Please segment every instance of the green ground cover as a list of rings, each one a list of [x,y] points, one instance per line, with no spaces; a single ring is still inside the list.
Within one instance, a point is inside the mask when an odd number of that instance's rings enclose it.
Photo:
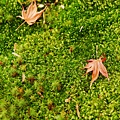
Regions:
[[[0,71],[0,120],[30,120],[28,119],[36,120],[75,120],[79,119],[88,120],[120,120],[120,22],[119,11],[120,9],[118,5],[120,4],[119,0],[107,0],[103,1],[91,0],[60,0],[57,5],[52,4],[45,10],[45,23],[44,25],[42,16],[34,25],[30,26],[26,23],[15,32],[16,28],[24,21],[15,17],[21,14],[21,8],[20,1],[23,2],[23,0],[1,0],[0,3]],[[97,59],[105,52],[107,59],[104,63],[108,71],[110,81],[108,82],[107,78],[100,75],[98,79],[93,84],[91,90],[90,88],[91,74],[84,76],[85,70],[81,69],[88,63],[85,61],[92,58]],[[14,56],[12,53],[14,48],[14,43],[17,43],[17,48],[15,52],[21,56],[21,57]],[[79,105],[80,119],[78,116],[76,110],[76,104]],[[24,83],[22,81],[22,74],[26,75]],[[65,102],[66,98],[71,98],[69,102]],[[38,0],[37,3],[42,3],[47,2]],[[30,2],[27,2],[23,5],[28,6]],[[64,9],[60,6],[64,4]],[[52,0],[48,0],[48,2],[53,2]]]

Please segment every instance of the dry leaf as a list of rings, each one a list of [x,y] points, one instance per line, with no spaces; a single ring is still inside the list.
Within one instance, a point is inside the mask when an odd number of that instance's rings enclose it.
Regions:
[[[13,72],[12,75],[12,77],[17,77],[19,74],[17,72]]]
[[[26,23],[27,22],[30,26],[31,25],[35,23],[37,19],[39,19],[46,8],[45,8],[39,12],[37,12],[37,9],[36,0],[34,0],[34,1],[33,3],[32,1],[27,10],[24,10],[24,7],[22,7],[22,16],[17,16],[20,17],[22,19],[24,19]]]
[[[92,74],[92,79],[90,85],[90,89],[91,87],[93,82],[98,78],[99,74],[99,72],[104,76],[108,78],[109,81],[108,74],[106,68],[103,64],[102,62],[103,62],[107,59],[104,57],[105,58],[100,57],[100,58],[96,60],[94,59],[87,60],[87,62],[90,62],[83,68],[86,68],[87,69],[86,74],[92,71],[93,71]]]
[[[66,7],[64,5],[60,5],[60,8],[64,9]]]
[[[54,110],[52,109],[55,108],[55,104],[52,102],[51,101],[48,105],[48,109],[50,110]]]
[[[71,98],[70,96],[69,98],[65,99],[65,102],[70,102]]]
[[[21,99],[22,98],[24,93],[24,89],[21,87],[19,88],[18,89],[18,96],[17,94],[18,99]]]
[[[41,92],[37,92],[37,94],[43,98],[44,98],[44,97]]]
[[[17,43],[14,43],[14,50],[13,48],[14,52],[15,52],[17,48]]]
[[[1,66],[4,64],[1,60],[0,63]]]
[[[79,107],[77,103],[76,106],[76,110],[78,118],[80,118],[80,116]]]
[[[57,4],[58,2],[58,0],[55,0],[54,4]]]
[[[12,54],[18,57],[22,57],[21,56],[14,52],[12,52]]]
[[[26,77],[24,72],[23,74],[22,72],[22,84],[25,80],[25,76]]]
[[[34,2],[30,2],[32,3],[29,5],[27,10],[26,11],[22,5],[22,16],[16,16],[18,17],[24,20],[25,20],[16,30],[23,24],[26,22],[30,25],[34,24],[35,23],[37,19],[39,19],[46,8],[46,7],[42,10],[38,12],[37,13],[37,9],[36,0],[32,1]]]
[[[28,77],[30,78],[26,78],[30,81],[30,84],[33,84],[35,80],[35,78],[33,77]]]
[[[80,33],[82,31],[83,27],[82,25],[79,31]]]
[[[38,4],[38,8],[43,8],[44,6],[44,4]]]

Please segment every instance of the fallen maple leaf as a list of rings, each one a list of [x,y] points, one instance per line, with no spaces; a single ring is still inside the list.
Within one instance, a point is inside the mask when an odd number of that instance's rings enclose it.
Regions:
[[[20,26],[26,22],[27,22],[27,24],[31,25],[35,23],[37,19],[39,19],[46,8],[46,7],[42,10],[38,12],[37,13],[37,9],[36,0],[32,1],[34,2],[30,2],[32,3],[29,5],[27,10],[26,11],[22,5],[22,16],[16,16],[18,17],[24,20],[25,20]]]
[[[93,82],[98,78],[99,74],[99,72],[104,76],[108,78],[109,81],[108,74],[106,68],[103,64],[102,62],[103,62],[107,59],[104,57],[105,58],[101,57],[100,58],[96,60],[94,59],[87,60],[87,62],[90,62],[83,68],[86,68],[87,69],[86,74],[92,71],[93,71],[92,74],[92,79],[90,85],[90,89],[91,87]]]

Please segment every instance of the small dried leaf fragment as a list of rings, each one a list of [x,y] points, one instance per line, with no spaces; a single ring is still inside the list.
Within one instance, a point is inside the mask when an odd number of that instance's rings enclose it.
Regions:
[[[45,11],[46,7],[42,10],[38,12],[37,13],[37,9],[36,0],[32,1],[34,2],[30,2],[32,3],[29,5],[27,10],[26,11],[22,5],[22,16],[16,16],[18,17],[24,20],[26,21],[24,22],[26,22],[30,25],[34,24],[35,23],[37,19],[39,19],[44,11]]]
[[[70,102],[71,98],[70,96],[69,98],[65,99],[65,102]]]
[[[14,52],[12,52],[13,55],[18,57],[22,57],[21,56]]]
[[[69,53],[71,54],[73,52],[74,48],[72,45],[69,49]]]
[[[14,43],[14,50],[13,48],[14,52],[15,52],[17,48],[17,43]]]
[[[58,2],[58,0],[55,0],[54,4],[57,4]]]
[[[49,110],[53,110],[54,107],[55,109],[55,104],[52,102],[48,104],[48,108]]]
[[[106,58],[100,57],[100,58],[96,60],[94,59],[87,60],[88,64],[83,68],[86,68],[87,69],[86,74],[92,71],[93,71],[92,74],[92,79],[90,85],[90,89],[91,87],[93,82],[98,78],[99,74],[99,72],[105,77],[107,77],[109,81],[107,70],[105,66],[104,66],[102,62],[103,62],[107,59]]]
[[[77,103],[76,106],[76,110],[78,118],[80,118],[80,116],[79,107]]]
[[[64,9],[66,7],[64,5],[60,5],[60,8]]]
[[[41,98],[45,98],[44,97],[41,92],[37,92],[37,93]]]
[[[25,77],[25,73],[22,73],[22,83],[24,83],[25,79],[26,75]]]
[[[12,77],[17,77],[19,74],[17,72],[13,72],[15,73],[12,73]]]
[[[1,60],[0,63],[1,66],[4,64]]]
[[[22,98],[24,93],[24,89],[22,88],[18,88],[18,96],[17,94],[18,99],[21,99]]]
[[[14,51],[18,50],[17,49],[17,43],[14,43],[14,47],[13,51],[15,52],[12,52],[13,55],[18,57],[22,57]]]
[[[30,77],[26,79],[28,79],[29,82],[30,80],[30,84],[33,84],[35,80],[35,78],[34,77]]]
[[[44,4],[38,4],[38,8],[43,8],[44,6]]]

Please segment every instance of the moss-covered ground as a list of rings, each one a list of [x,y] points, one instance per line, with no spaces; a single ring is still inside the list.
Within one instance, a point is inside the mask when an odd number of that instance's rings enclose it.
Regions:
[[[80,0],[61,0],[55,5],[49,0],[47,2],[51,3],[44,13],[44,20],[42,16],[34,25],[30,26],[26,23],[15,32],[16,28],[24,21],[15,17],[22,14],[21,13],[22,8],[20,2],[26,6],[30,5],[28,1],[20,0],[0,0],[0,120],[30,120],[28,119],[36,120],[79,120],[77,119],[86,120],[120,120],[120,16],[119,18],[120,13],[119,0]],[[110,81],[101,75],[99,77],[93,84],[90,90],[91,73],[87,75],[83,75],[86,71],[82,68],[88,63],[85,61],[92,58],[97,59],[103,54],[105,54],[107,59],[104,63],[107,69],[109,75]],[[13,53],[15,43],[17,46],[15,52],[22,57],[15,56]],[[80,117],[76,111],[76,105],[79,106]],[[47,1],[42,1],[38,0],[37,4],[41,3],[43,4]],[[22,78],[25,74],[25,80]]]

